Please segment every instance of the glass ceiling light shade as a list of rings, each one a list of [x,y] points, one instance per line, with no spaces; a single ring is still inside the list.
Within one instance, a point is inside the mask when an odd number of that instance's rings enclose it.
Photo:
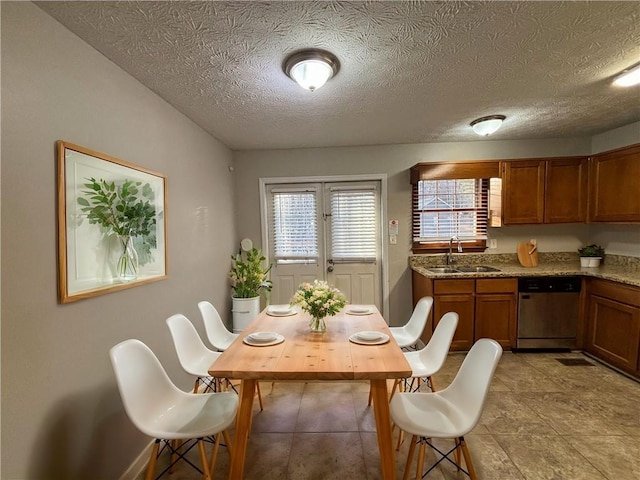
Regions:
[[[640,64],[624,71],[614,79],[614,84],[618,86],[628,87],[636,85],[640,83]]]
[[[501,127],[502,123],[506,118],[504,115],[492,115],[490,116],[482,117],[475,120],[471,122],[471,126],[476,134],[482,136],[486,136],[490,135],[494,133]]]
[[[313,92],[324,85],[328,80],[337,74],[340,65],[338,59],[332,53],[322,50],[312,49],[295,52],[285,60],[283,67],[284,72],[301,86]]]

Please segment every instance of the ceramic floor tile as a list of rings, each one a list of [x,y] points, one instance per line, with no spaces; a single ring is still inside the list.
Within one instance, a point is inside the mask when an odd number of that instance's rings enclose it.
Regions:
[[[488,432],[495,434],[505,433],[512,434],[555,434],[555,431],[548,422],[521,400],[518,394],[500,391],[500,392],[489,392],[487,403],[481,416],[479,424],[487,429]],[[481,432],[474,430],[474,434]]]
[[[287,473],[287,478],[294,479],[323,480],[340,479],[366,479],[366,470],[363,449],[359,432],[350,432],[346,433],[327,433],[323,434],[311,433],[295,433]]]
[[[552,480],[556,479],[587,480],[601,480],[605,477],[584,457],[563,438],[559,436],[543,435],[495,435],[495,439],[518,469],[527,480]]]
[[[640,478],[640,437],[610,436],[590,436],[588,437],[566,437],[567,442],[573,446],[580,454],[588,460],[610,480],[636,480]]]
[[[550,392],[552,393],[528,394],[520,394],[521,401],[532,409],[560,435],[624,435],[624,430],[618,425],[614,424],[604,416],[602,411],[594,401],[599,395],[587,392],[580,392],[573,394]]]
[[[320,394],[312,394],[303,396],[296,426],[296,432],[337,432],[358,431],[358,425],[355,412],[353,396],[351,392],[345,393],[337,393],[327,392]]]

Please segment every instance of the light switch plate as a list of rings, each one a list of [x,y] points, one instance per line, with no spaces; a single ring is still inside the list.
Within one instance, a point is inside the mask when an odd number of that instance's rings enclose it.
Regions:
[[[497,247],[497,239],[489,239],[489,248],[494,249],[498,248]]]

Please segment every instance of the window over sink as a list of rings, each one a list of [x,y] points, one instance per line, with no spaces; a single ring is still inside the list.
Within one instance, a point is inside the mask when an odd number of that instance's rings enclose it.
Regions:
[[[493,187],[498,187],[500,183],[491,180],[498,180],[499,168],[498,162],[459,163],[455,162],[446,163],[418,164],[411,169],[412,189],[412,244],[414,253],[426,252],[431,253],[448,250],[450,238],[457,237],[466,251],[482,251],[486,248],[487,230],[492,213],[489,202],[496,197],[490,192]]]

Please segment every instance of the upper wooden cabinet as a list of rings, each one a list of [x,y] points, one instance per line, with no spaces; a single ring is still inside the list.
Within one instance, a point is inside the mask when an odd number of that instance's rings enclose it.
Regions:
[[[584,157],[559,158],[507,161],[503,162],[503,221],[505,225],[552,223],[577,223],[586,221],[587,191],[587,173],[588,159]]]
[[[640,143],[631,146],[599,154],[591,157],[589,175],[590,181],[589,222],[640,223]]]
[[[504,162],[503,177],[503,221],[504,225],[515,224],[542,223],[544,218],[544,182],[545,160],[516,161]]]

